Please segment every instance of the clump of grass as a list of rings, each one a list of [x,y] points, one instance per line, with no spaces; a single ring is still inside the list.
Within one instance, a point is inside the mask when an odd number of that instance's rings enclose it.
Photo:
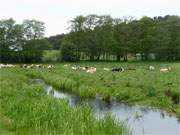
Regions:
[[[151,87],[148,88],[147,92],[147,96],[150,97],[156,96],[157,93],[156,92],[155,88],[151,86]]]
[[[180,102],[180,92],[176,92],[176,91],[172,93],[172,100],[174,103],[175,104],[179,104]]]
[[[174,104],[179,104],[180,102],[180,92],[169,90],[171,89],[169,89],[165,91],[165,95],[170,98],[172,99],[170,100],[172,100]]]
[[[107,102],[108,103],[110,103],[111,99],[112,98],[108,95],[104,95],[103,98],[103,100]]]
[[[124,85],[127,87],[130,87],[130,82],[128,82]]]
[[[115,74],[112,74],[112,81],[116,81],[116,77]]]
[[[124,90],[120,92],[115,94],[115,96],[118,100],[127,102],[129,100],[130,96],[129,91]]]
[[[95,97],[95,92],[93,91],[95,91],[92,87],[83,85],[81,85],[78,90],[79,95],[82,99],[83,98]]]

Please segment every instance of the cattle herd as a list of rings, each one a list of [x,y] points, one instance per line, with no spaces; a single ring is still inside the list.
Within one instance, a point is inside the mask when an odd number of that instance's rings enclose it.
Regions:
[[[94,67],[82,66],[71,66],[70,64],[67,64],[63,66],[66,67],[71,67],[72,70],[82,70],[87,72],[88,73],[92,73],[92,74],[96,72],[98,70]],[[118,72],[124,72],[126,70],[135,70],[137,69],[133,67],[129,67],[125,69],[126,68],[121,67],[109,68],[105,67],[101,70],[107,71]],[[163,72],[167,72],[171,71],[171,67],[167,67],[169,68],[160,68],[160,70],[158,71]],[[155,69],[155,67],[151,65],[150,64],[149,69],[150,71],[154,71]]]
[[[18,67],[26,69],[31,69],[38,68],[51,69],[55,67],[52,65],[37,64],[22,64],[18,65],[10,64],[0,64],[0,69],[3,68],[11,68]]]
[[[168,72],[172,70],[171,67],[167,67],[169,68],[160,68],[160,72]],[[153,71],[154,69],[155,71],[155,67],[153,66],[149,66],[149,70]]]
[[[2,68],[6,68],[19,67],[25,69],[38,69],[36,68],[41,69],[41,68],[44,69],[53,69],[54,67],[53,65],[39,64],[22,64],[18,65],[10,64],[0,64],[0,69]],[[71,67],[72,70],[80,70],[88,72],[86,73],[90,73],[92,74],[96,72],[97,70],[97,68],[96,67],[82,66],[72,66],[69,64],[65,64],[64,67]],[[122,67],[109,68],[105,67],[101,70],[107,71],[118,72],[124,72],[126,70],[136,70],[136,68],[130,67],[126,68],[126,69]],[[159,71],[162,72],[168,72],[172,70],[171,67],[167,67],[165,68],[160,68]],[[148,69],[151,71],[154,71],[155,69],[155,67],[151,65],[150,65]]]
[[[94,67],[90,67],[86,66],[85,67],[81,66],[72,66],[71,68],[74,70],[82,70],[88,72],[86,73],[91,73],[92,74],[96,72],[98,70]],[[71,65],[67,64],[65,65],[63,66],[65,67],[69,67]]]

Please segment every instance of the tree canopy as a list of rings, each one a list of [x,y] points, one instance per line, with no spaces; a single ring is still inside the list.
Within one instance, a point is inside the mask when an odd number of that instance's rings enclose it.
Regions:
[[[141,60],[164,60],[169,61],[176,60],[180,60],[180,17],[173,15],[169,15],[162,17],[153,17],[153,18],[145,16],[138,20],[132,17],[114,18],[108,15],[100,15],[90,14],[92,15],[83,16],[81,15],[76,17],[70,21],[69,33],[52,36],[48,38],[44,38],[45,32],[45,27],[43,22],[35,20],[24,20],[22,24],[17,24],[12,18],[4,20],[0,20],[0,50],[1,62],[36,62],[41,61],[42,54],[43,50],[56,49],[54,50],[60,49],[61,55],[63,61],[94,60],[109,60],[126,61],[130,58],[140,57]]]
[[[156,60],[180,60],[180,16],[169,16],[169,15],[162,17],[155,17],[151,18],[145,16],[138,20],[132,17],[117,18],[113,18],[108,15],[99,16],[94,14],[92,15],[82,16],[78,16],[74,18],[74,19],[70,21],[70,33],[66,35],[66,43],[68,39],[69,44],[74,45],[73,49],[76,50],[76,57],[80,59],[99,60],[99,59],[106,60],[110,60],[112,56],[114,60],[122,60],[127,61],[129,56],[136,56],[136,54],[140,54],[142,60],[151,60],[150,56],[153,54]],[[66,46],[62,46],[64,47],[60,49],[66,49]],[[67,49],[68,52],[72,50]]]
[[[3,62],[36,62],[41,61],[42,53],[42,51],[48,49],[52,48],[50,42],[49,44],[48,40],[43,38],[45,30],[44,23],[36,20],[26,20],[21,24],[16,24],[15,19],[14,21],[11,17],[10,19],[4,20],[0,20],[0,55],[1,53],[0,61]]]

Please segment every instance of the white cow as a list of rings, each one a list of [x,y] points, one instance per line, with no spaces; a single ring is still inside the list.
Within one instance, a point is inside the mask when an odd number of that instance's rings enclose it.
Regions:
[[[53,67],[53,65],[48,65],[47,67],[48,69],[52,69]]]
[[[71,65],[69,64],[66,64],[62,66],[66,67],[69,67]]]
[[[155,70],[155,67],[151,65],[149,66],[149,70]]]
[[[0,64],[0,68],[8,68],[15,67],[15,65],[9,64]]]
[[[96,72],[96,68],[95,67],[91,67],[85,72],[93,74],[94,73]]]
[[[73,66],[71,67],[73,70],[77,70],[79,68],[74,66]]]
[[[160,72],[166,72],[171,71],[171,67],[167,67],[169,68],[162,68],[161,67]]]

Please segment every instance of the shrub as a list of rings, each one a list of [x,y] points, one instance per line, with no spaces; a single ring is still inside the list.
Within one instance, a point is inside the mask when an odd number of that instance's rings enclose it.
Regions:
[[[59,60],[60,58],[60,51],[54,50],[47,50],[43,52],[43,55],[42,60],[45,62],[54,62]]]
[[[67,61],[71,62],[75,61],[79,61],[80,59],[77,53],[77,51],[75,45],[69,42],[63,42],[61,48],[61,60],[63,61]]]

